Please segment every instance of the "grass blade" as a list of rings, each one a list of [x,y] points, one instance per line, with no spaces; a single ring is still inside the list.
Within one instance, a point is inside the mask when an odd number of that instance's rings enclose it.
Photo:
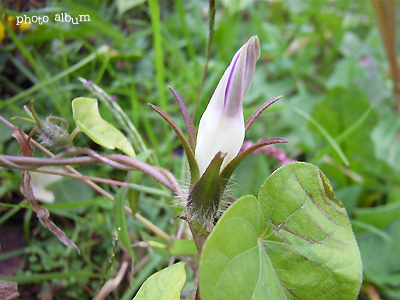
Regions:
[[[348,159],[343,151],[335,140],[320,123],[311,116],[302,110],[298,108],[294,107],[291,107],[291,109],[312,123],[320,132],[337,153],[343,162],[347,167],[351,163],[349,163]]]

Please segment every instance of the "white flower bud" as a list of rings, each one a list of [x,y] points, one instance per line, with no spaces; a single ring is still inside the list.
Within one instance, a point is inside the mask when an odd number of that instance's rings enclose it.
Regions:
[[[200,172],[202,175],[216,154],[220,151],[227,154],[221,166],[221,171],[237,155],[243,143],[245,133],[243,111],[243,104],[244,98],[250,87],[254,75],[256,62],[260,55],[260,48],[258,36],[252,36],[237,52],[222,77],[200,121],[195,152],[195,157],[199,167]]]

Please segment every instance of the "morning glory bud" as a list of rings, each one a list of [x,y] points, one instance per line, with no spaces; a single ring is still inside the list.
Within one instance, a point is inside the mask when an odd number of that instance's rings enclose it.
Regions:
[[[256,62],[260,55],[260,48],[258,36],[252,36],[249,41],[240,48],[234,56],[229,66],[224,73],[200,121],[195,152],[195,157],[198,164],[200,173],[203,174],[212,160],[218,152],[227,153],[219,170],[222,170],[230,161],[236,157],[243,143],[245,134],[245,126],[243,114],[243,101],[249,89],[254,75]]]

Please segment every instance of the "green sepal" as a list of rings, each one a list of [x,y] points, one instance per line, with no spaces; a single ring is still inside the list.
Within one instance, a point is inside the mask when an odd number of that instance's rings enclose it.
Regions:
[[[245,132],[247,133],[251,126],[254,122],[261,114],[264,110],[265,110],[271,105],[277,101],[283,96],[281,95],[270,100],[265,103],[258,109],[246,120],[245,125]]]
[[[286,139],[282,138],[278,137],[280,138],[274,138],[270,139],[262,140],[256,143],[244,151],[238,154],[222,171],[220,176],[221,178],[221,182],[220,186],[222,192],[224,191],[229,180],[234,171],[243,160],[250,154],[261,147],[277,143],[285,143],[289,142]]]
[[[193,151],[195,151],[196,141],[197,134],[192,120],[183,101],[180,96],[176,90],[169,86],[168,88],[170,89],[177,101],[181,111],[181,113],[183,117],[187,131],[189,140],[189,144]]]
[[[203,227],[206,225],[211,223],[217,215],[220,198],[222,193],[221,192],[219,181],[220,177],[219,171],[224,158],[227,154],[220,151],[215,156],[200,179],[198,181],[191,190],[188,199],[188,211],[190,215],[190,220],[194,223],[198,223]]]
[[[185,151],[188,161],[191,174],[191,180],[192,184],[196,183],[199,177],[199,168],[197,162],[195,158],[194,152],[191,147],[188,141],[184,136],[182,132],[177,125],[172,119],[171,117],[158,107],[148,102],[148,106],[152,108],[154,110],[170,125],[177,135],[180,140],[183,147]]]

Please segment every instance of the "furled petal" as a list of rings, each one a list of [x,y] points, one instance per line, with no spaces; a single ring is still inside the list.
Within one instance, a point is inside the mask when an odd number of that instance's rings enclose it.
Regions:
[[[200,121],[197,139],[195,155],[201,174],[203,173],[216,154],[220,151],[227,154],[220,169],[221,170],[237,155],[243,143],[245,132],[243,113],[243,104],[244,98],[248,91],[254,75],[256,62],[260,55],[260,50],[259,41],[257,36],[253,36],[249,41],[240,48],[234,56],[229,66],[223,75]]]

